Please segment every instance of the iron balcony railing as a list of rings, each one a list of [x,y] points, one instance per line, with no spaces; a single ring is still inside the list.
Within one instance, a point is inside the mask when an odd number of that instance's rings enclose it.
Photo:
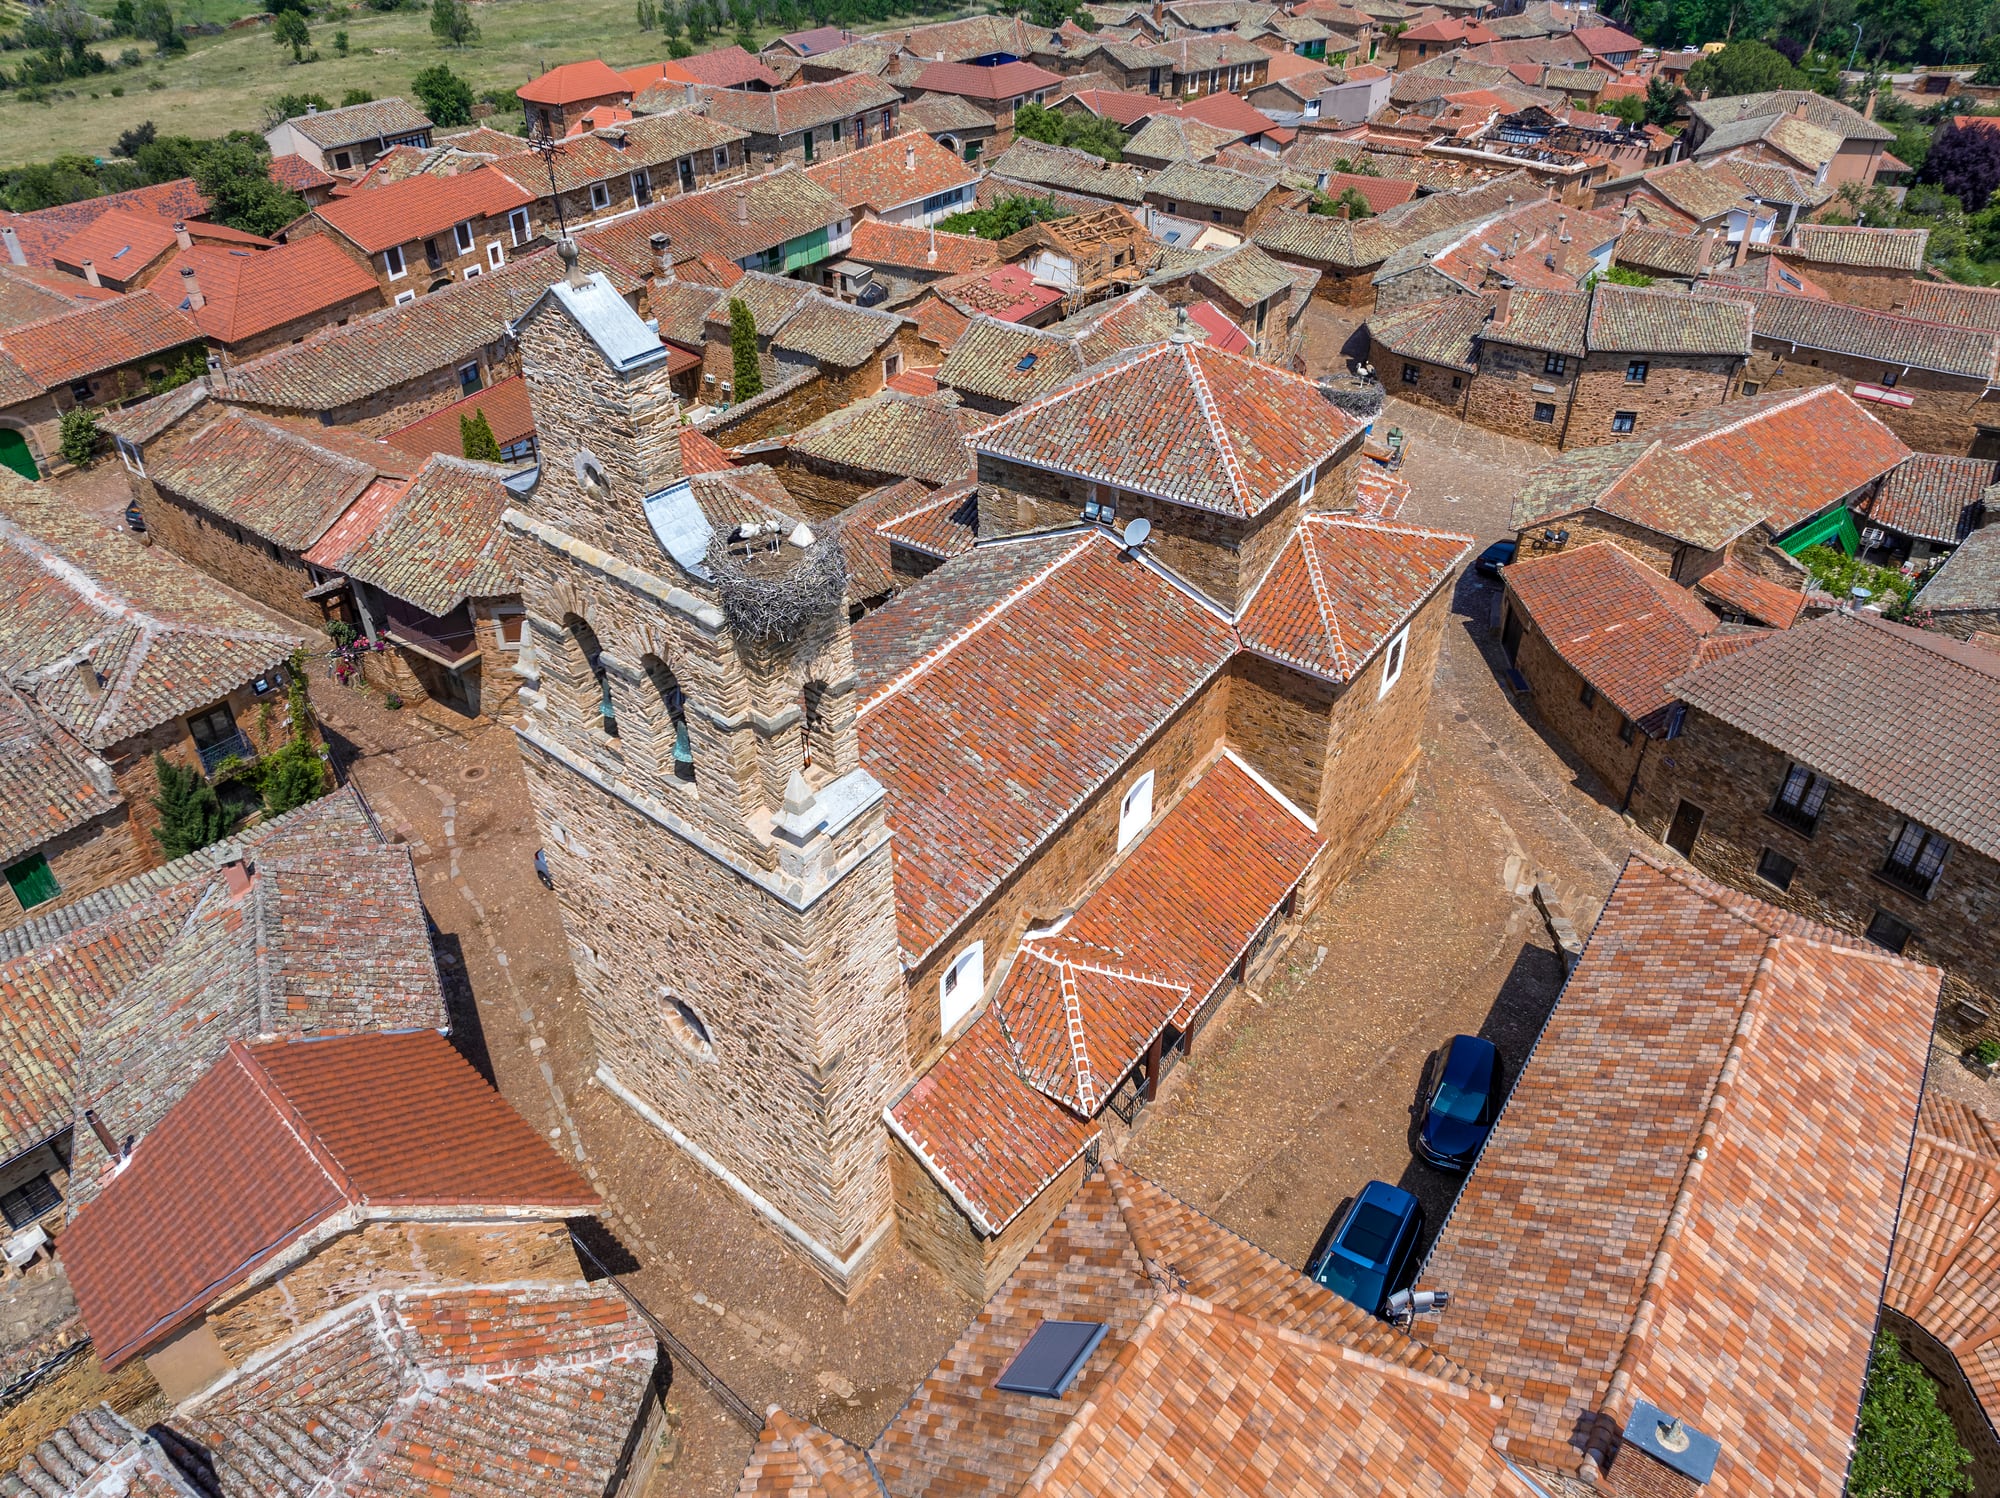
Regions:
[[[211,774],[224,762],[232,758],[246,760],[255,758],[255,752],[245,735],[240,730],[209,745],[197,747],[204,772]]]

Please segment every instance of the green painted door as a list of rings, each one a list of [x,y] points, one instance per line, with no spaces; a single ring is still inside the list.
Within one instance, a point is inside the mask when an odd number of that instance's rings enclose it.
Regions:
[[[36,463],[24,435],[17,430],[10,428],[0,428],[0,467],[5,467],[31,480],[37,480],[40,476]]]

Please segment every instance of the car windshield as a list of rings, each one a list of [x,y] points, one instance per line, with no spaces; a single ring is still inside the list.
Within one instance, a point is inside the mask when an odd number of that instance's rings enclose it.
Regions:
[[[1451,1120],[1474,1124],[1481,1122],[1486,1102],[1484,1089],[1467,1090],[1448,1080],[1441,1084],[1432,1105],[1433,1114]]]
[[[1372,1312],[1379,1310],[1384,1290],[1384,1275],[1380,1270],[1362,1264],[1337,1248],[1326,1256],[1317,1276],[1320,1283],[1357,1306]]]
[[[1396,1215],[1370,1203],[1360,1203],[1340,1237],[1340,1247],[1360,1259],[1379,1265],[1386,1260],[1394,1244],[1401,1221]]]

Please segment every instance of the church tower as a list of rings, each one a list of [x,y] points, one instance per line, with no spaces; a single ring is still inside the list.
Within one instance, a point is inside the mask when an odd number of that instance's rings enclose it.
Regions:
[[[680,413],[659,339],[601,274],[583,274],[565,243],[569,270],[516,323],[541,452],[538,484],[504,518],[528,616],[526,715],[516,731],[604,1086],[738,1193],[845,1294],[861,1287],[894,1223],[882,1111],[909,1080],[892,874],[882,787],[859,766],[855,683],[840,547],[797,524],[710,514],[680,466]]]

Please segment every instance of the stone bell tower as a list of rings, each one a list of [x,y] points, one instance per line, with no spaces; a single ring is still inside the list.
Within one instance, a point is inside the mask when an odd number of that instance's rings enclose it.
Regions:
[[[601,1083],[750,1204],[845,1294],[862,1285],[893,1225],[883,1108],[908,1081],[892,875],[882,787],[859,767],[851,645],[838,543],[769,523],[747,544],[709,516],[680,466],[680,413],[659,339],[601,274],[581,274],[567,244],[568,271],[516,323],[540,447],[539,482],[504,518],[528,613],[526,715],[517,732],[579,986],[588,1003]]]

